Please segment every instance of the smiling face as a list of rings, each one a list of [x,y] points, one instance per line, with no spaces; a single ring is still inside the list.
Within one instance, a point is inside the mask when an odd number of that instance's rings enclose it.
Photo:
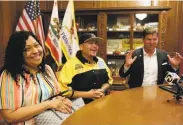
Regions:
[[[43,58],[43,50],[40,44],[31,36],[30,35],[26,41],[25,49],[24,54],[24,56],[25,66],[30,69],[34,69],[38,67],[41,63]]]
[[[82,43],[84,44],[80,44],[80,48],[84,57],[88,60],[94,59],[92,58],[95,57],[97,54],[99,48],[98,43],[99,42],[93,41],[88,41],[86,42]]]
[[[147,34],[143,40],[144,44],[144,48],[147,53],[150,52],[154,52],[156,47],[157,47],[158,41],[158,37],[157,33],[152,33],[154,34]]]

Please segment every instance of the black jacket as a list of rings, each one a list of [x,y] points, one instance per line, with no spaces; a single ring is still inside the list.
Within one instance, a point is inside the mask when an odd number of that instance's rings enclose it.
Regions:
[[[142,85],[144,74],[144,63],[143,59],[144,57],[143,53],[143,49],[142,48],[135,50],[133,53],[132,57],[133,57],[137,56],[136,60],[134,62],[126,73],[124,73],[124,66],[125,62],[120,69],[119,74],[122,77],[127,77],[129,74],[130,76],[128,83],[130,88],[139,87],[143,86]],[[167,53],[164,51],[157,49],[156,48],[157,52],[158,69],[158,79],[157,84],[163,84],[164,80],[165,75],[166,77],[166,73],[167,71],[174,72],[175,72],[173,68],[172,68],[170,64],[169,66],[168,60]],[[167,63],[167,65],[162,65],[163,63]]]

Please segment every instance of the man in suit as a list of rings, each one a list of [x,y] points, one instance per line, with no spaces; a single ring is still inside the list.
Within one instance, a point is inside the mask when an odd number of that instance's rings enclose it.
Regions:
[[[130,88],[145,86],[155,85],[158,84],[162,84],[164,81],[164,77],[166,76],[166,72],[168,71],[173,72],[177,72],[178,66],[180,63],[182,58],[183,58],[178,52],[174,57],[170,57],[165,51],[160,50],[156,48],[158,43],[158,33],[156,29],[154,28],[146,28],[143,33],[143,41],[144,45],[143,48],[141,48],[134,50],[129,51],[126,55],[125,62],[120,69],[119,73],[121,77],[125,77],[129,76],[129,80],[128,83]]]

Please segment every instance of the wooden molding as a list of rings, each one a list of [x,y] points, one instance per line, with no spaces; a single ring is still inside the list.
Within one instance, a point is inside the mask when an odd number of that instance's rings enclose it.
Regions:
[[[120,11],[167,11],[171,9],[171,7],[167,6],[159,6],[147,7],[141,6],[143,7],[137,6],[139,7],[117,7],[113,8],[115,7],[107,8],[83,8],[85,9],[81,8],[76,8],[75,11],[78,12],[87,12],[85,11],[90,12],[90,11],[93,12],[102,12],[100,11],[105,12],[117,11],[115,12]],[[52,12],[52,9],[47,9],[49,10],[42,10],[40,11],[44,13],[48,12]],[[59,12],[65,12],[65,9],[59,9]]]
[[[165,49],[165,36],[167,28],[167,19],[168,21],[167,17],[167,15],[168,17],[167,12],[164,12],[164,11],[160,13],[159,18],[159,48],[161,49]]]
[[[99,52],[99,56],[105,60],[106,62],[107,58],[106,56],[107,50],[106,51],[107,41],[107,27],[106,29],[107,25],[107,14],[103,12],[100,12],[98,15],[98,25],[97,23],[98,27],[98,34],[97,35],[102,38],[104,39],[103,43],[99,43],[99,48],[100,46]]]

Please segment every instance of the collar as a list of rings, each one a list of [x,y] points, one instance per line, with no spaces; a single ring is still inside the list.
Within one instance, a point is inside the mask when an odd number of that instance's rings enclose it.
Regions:
[[[143,47],[143,54],[144,56],[148,56],[148,55],[145,51]],[[155,47],[155,50],[153,54],[153,56],[157,54],[157,49]]]
[[[90,60],[89,62],[86,58],[83,57],[81,50],[79,50],[78,52],[77,50],[76,56],[83,64],[87,63],[90,64]],[[92,60],[94,60],[97,64],[98,60],[96,56],[92,58],[94,59]]]

